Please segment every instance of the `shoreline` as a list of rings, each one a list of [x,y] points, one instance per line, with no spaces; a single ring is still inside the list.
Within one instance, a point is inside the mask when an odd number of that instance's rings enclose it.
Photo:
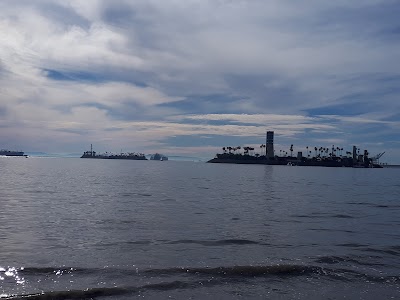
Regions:
[[[292,157],[280,157],[277,159],[269,159],[265,157],[242,156],[241,158],[217,157],[212,159],[206,162],[209,163],[236,164],[249,164],[272,165],[281,165],[296,166],[319,167],[336,167],[359,168],[382,168],[386,167],[379,164],[365,164],[355,163],[351,160],[299,160]]]

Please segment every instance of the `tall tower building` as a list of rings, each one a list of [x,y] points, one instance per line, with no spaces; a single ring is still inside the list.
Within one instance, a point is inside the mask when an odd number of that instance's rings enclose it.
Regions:
[[[355,146],[353,146],[353,154],[352,152],[353,156],[353,161],[356,162],[357,160],[357,147]]]
[[[268,158],[273,158],[274,156],[274,132],[272,131],[267,131],[266,138],[266,154]]]

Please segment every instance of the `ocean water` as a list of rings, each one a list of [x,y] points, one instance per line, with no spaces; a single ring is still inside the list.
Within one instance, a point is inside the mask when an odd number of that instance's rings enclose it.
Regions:
[[[15,299],[267,299],[400,299],[400,169],[364,169],[214,164],[168,161],[112,161],[71,158],[0,158],[0,298]]]

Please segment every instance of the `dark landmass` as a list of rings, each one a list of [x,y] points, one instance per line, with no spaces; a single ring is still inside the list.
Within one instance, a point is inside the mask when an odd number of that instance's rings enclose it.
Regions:
[[[369,168],[382,168],[382,165],[373,163],[367,156],[360,160],[355,160],[349,157],[338,157],[334,156],[325,158],[317,157],[308,158],[304,157],[283,157],[277,156],[270,158],[263,156],[257,156],[242,154],[224,153],[222,154],[217,154],[216,157],[208,161],[208,163],[220,163],[243,164],[253,164],[276,165],[303,166],[337,167]]]

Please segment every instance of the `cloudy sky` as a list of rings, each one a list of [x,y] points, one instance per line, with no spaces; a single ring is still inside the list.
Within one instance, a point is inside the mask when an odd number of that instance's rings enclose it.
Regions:
[[[308,146],[339,146],[349,150],[353,144],[374,154],[385,151],[384,161],[400,164],[400,100],[400,2],[396,0],[330,1],[314,0],[81,0],[0,0],[0,148],[6,148],[54,153],[80,153],[89,148],[91,142],[97,151],[131,151],[149,153],[160,152],[171,155],[183,155],[211,158],[224,146],[257,146],[265,142],[265,130],[275,130],[276,149],[288,149],[292,143],[296,152]]]

